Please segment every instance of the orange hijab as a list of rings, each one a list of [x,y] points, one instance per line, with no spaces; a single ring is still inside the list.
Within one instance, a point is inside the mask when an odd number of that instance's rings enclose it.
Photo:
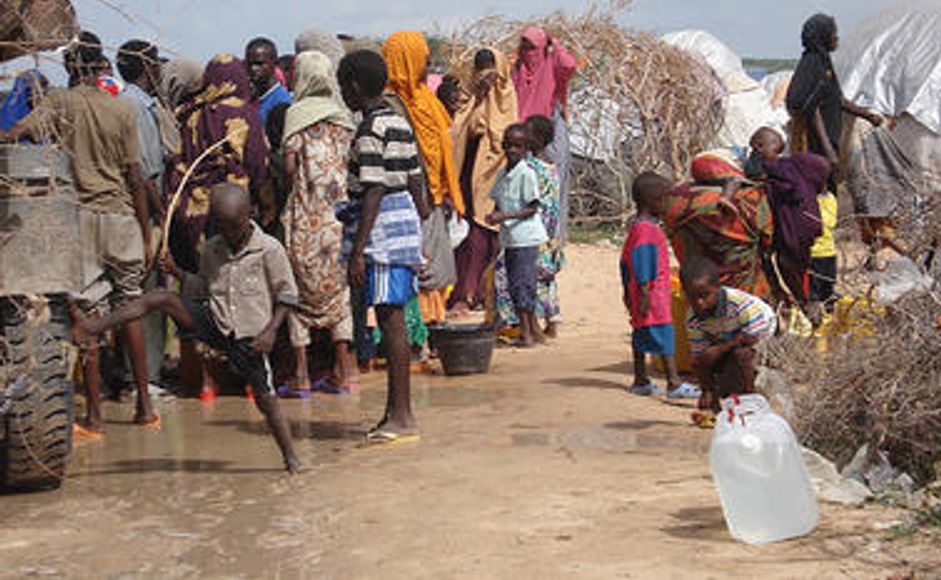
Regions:
[[[387,39],[383,48],[383,55],[388,68],[389,78],[388,86],[403,102],[408,110],[425,163],[428,186],[435,204],[442,204],[447,196],[455,209],[461,216],[466,212],[454,161],[452,140],[450,134],[451,120],[445,108],[423,80],[430,51],[424,36],[418,32],[396,32]]]

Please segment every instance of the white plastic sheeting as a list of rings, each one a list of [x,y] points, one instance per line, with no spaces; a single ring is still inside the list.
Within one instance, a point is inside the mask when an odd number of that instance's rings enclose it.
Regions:
[[[769,126],[782,130],[787,120],[786,112],[775,112],[771,107],[769,95],[761,85],[747,74],[738,55],[722,42],[707,32],[699,30],[685,30],[668,34],[662,37],[665,42],[699,56],[714,70],[722,82],[727,93],[725,100],[725,123],[716,138],[715,147],[745,148],[748,144],[751,136],[761,126]]]
[[[907,113],[936,134],[941,135],[941,0],[907,2],[903,5],[884,12],[862,26],[848,38],[834,56],[834,64],[846,97],[860,105],[873,108],[881,113],[896,116]]]

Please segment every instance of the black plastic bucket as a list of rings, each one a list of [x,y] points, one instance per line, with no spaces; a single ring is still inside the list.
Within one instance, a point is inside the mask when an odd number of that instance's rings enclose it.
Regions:
[[[455,376],[487,373],[490,367],[496,336],[494,324],[446,324],[429,327],[431,345],[437,352],[446,375]]]

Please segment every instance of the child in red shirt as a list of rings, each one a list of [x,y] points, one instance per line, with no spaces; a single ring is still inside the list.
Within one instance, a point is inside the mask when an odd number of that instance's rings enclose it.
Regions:
[[[647,172],[638,176],[632,186],[632,196],[638,213],[630,227],[622,252],[620,264],[624,304],[630,313],[633,335],[634,385],[628,390],[633,394],[648,396],[665,394],[648,377],[645,358],[647,354],[662,356],[667,372],[667,397],[671,399],[700,398],[701,392],[696,387],[680,380],[675,363],[675,334],[671,311],[670,267],[667,240],[658,221],[663,213],[664,194],[673,186],[670,181],[655,173]]]

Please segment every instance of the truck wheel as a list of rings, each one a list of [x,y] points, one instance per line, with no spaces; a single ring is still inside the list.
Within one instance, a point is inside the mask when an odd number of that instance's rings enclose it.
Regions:
[[[61,484],[72,445],[73,389],[64,343],[69,340],[69,317],[67,304],[63,297],[50,297],[47,304],[48,312],[38,318],[40,322],[30,322],[28,301],[12,299],[0,300],[6,356],[13,372],[7,373],[6,416],[1,418],[6,442],[0,448],[0,484],[10,489],[27,491],[59,488]]]

